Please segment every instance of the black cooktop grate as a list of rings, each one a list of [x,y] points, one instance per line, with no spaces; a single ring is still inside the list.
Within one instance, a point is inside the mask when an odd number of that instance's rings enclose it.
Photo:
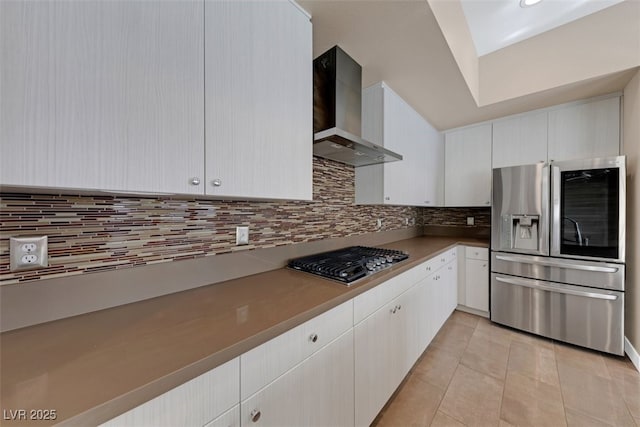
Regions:
[[[291,268],[339,281],[345,284],[350,284],[359,279],[393,265],[408,258],[408,254],[397,250],[359,246],[354,246],[291,260],[288,265]]]

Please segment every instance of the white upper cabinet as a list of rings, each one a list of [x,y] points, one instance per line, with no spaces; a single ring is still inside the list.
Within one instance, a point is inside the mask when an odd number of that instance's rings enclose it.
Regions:
[[[211,196],[277,199],[312,199],[312,148],[313,138],[312,27],[309,17],[290,1],[222,1],[208,0],[205,4],[205,23],[206,137],[205,152],[206,174],[206,194]]]
[[[481,124],[481,125],[454,130],[445,133],[445,203],[446,207],[463,206],[489,206],[491,198],[491,165],[492,127],[491,123]]]
[[[616,156],[620,153],[620,100],[619,96],[607,98],[565,107],[549,111],[549,161],[569,160],[587,158]]]
[[[381,82],[363,90],[362,107],[362,138],[382,146],[403,156],[404,160],[356,168],[356,204],[382,204],[420,206],[433,206],[438,204],[442,198],[443,156],[443,136],[434,128],[390,88],[385,83]]]
[[[93,0],[89,1],[0,1],[0,88],[0,185],[35,187],[204,194],[204,185],[192,185],[192,178],[204,180],[203,146],[204,142],[203,7],[202,2]]]
[[[536,111],[532,113],[520,115],[510,118],[494,121],[493,126],[492,167],[496,168],[521,165],[547,161],[547,111]]]

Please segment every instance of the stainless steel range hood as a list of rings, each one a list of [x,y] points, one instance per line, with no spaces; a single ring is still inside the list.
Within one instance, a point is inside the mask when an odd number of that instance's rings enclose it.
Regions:
[[[313,155],[333,160],[354,166],[363,166],[383,163],[393,161],[402,160],[402,156],[373,143],[361,138],[361,103],[362,99],[361,78],[361,66],[337,46],[335,46],[314,60],[314,138]]]

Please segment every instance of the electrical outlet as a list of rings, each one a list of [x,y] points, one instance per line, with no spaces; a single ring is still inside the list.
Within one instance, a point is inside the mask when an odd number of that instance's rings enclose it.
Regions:
[[[382,228],[382,219],[380,218],[379,217],[376,221],[376,228],[377,230],[381,230]]]
[[[236,228],[236,245],[247,245],[249,242],[249,227],[247,226],[239,226],[237,227]]]
[[[48,266],[48,240],[47,236],[40,236],[38,237],[14,237],[10,238],[10,270],[14,271],[39,268]]]
[[[467,217],[467,225],[472,226],[475,224],[475,218],[473,217]]]

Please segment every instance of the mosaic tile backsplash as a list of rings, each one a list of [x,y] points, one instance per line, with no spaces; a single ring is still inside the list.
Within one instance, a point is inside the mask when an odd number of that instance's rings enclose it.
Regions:
[[[418,208],[389,206],[357,206],[353,204],[355,192],[353,167],[314,157],[313,198],[312,202],[294,201],[281,202],[192,200],[157,198],[0,193],[0,284],[7,284],[138,266],[207,256],[241,250],[249,250],[323,239],[352,236],[376,231],[376,219],[382,218],[382,230],[396,230],[406,228],[405,221],[408,217],[410,224],[422,225],[422,210]],[[16,272],[9,272],[9,236],[47,235],[49,239],[49,268]],[[235,247],[235,226],[250,226],[250,245]]]
[[[485,207],[456,207],[454,208],[426,208],[422,209],[423,215],[423,225],[430,225],[461,226],[467,226],[466,220],[468,216],[474,217],[475,227],[491,227],[491,208]]]

